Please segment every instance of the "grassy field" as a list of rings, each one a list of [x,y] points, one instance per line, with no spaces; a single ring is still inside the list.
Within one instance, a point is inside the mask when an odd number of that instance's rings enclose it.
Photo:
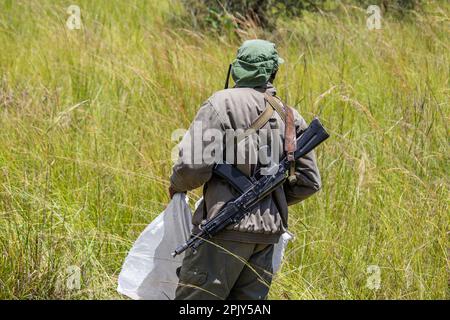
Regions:
[[[0,5],[0,299],[121,299],[115,290],[118,276],[125,255],[140,232],[168,203],[167,189],[171,166],[170,153],[175,144],[171,139],[172,130],[187,128],[201,102],[223,86],[227,66],[243,39],[259,37],[275,41],[285,61],[276,83],[280,95],[309,121],[318,113],[332,136],[317,152],[324,186],[321,192],[290,210],[290,229],[297,237],[289,245],[283,267],[275,280],[270,293],[270,299],[448,299],[449,162],[448,135],[450,83],[450,6],[447,2],[427,2],[424,12],[414,13],[402,20],[384,16],[381,30],[367,31],[365,8],[342,6],[333,14],[306,14],[301,20],[281,21],[276,31],[268,33],[255,29],[243,30],[237,35],[214,36],[184,28],[174,21],[181,7],[171,8],[169,1],[75,1],[81,8],[82,30],[67,30],[67,9],[71,1],[4,0]],[[80,290],[70,290],[63,284],[72,265],[80,268],[82,281]],[[371,287],[375,276],[373,264],[380,272],[380,289]],[[194,201],[200,194],[200,189],[190,195]]]

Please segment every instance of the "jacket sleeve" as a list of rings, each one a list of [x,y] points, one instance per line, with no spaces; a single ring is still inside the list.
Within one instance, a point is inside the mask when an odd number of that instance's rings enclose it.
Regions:
[[[312,151],[296,161],[295,170],[297,181],[294,185],[290,185],[289,182],[285,182],[283,186],[288,205],[292,205],[302,201],[320,190],[321,186],[321,177],[317,166],[315,153]],[[295,124],[298,136],[302,130],[306,129],[307,127],[306,121],[294,110],[295,118]]]
[[[173,167],[170,179],[171,188],[176,192],[186,192],[198,188],[207,182],[211,177],[215,160],[209,151],[215,146],[222,148],[221,142],[223,137],[223,132],[222,125],[217,112],[208,99],[201,107],[198,112],[187,133],[186,133],[178,146],[179,152],[179,156],[177,161]]]

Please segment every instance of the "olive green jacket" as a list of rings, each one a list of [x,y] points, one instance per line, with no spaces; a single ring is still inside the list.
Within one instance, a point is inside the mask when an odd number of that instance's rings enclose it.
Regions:
[[[201,129],[203,133],[208,129],[214,129],[224,135],[227,129],[247,129],[252,123],[265,109],[264,91],[275,96],[276,90],[269,82],[265,88],[234,88],[218,91],[201,106],[188,132],[179,144],[181,152],[178,161],[174,166],[170,181],[172,189],[177,192],[184,192],[204,186],[203,191],[204,201],[198,207],[193,216],[194,234],[200,231],[198,227],[202,220],[215,216],[224,204],[230,200],[235,198],[239,195],[226,181],[212,174],[213,164],[209,161],[193,164],[185,160],[186,150],[193,153],[197,152],[188,137],[194,137],[194,121],[202,122]],[[296,169],[297,183],[293,186],[286,183],[262,201],[238,223],[230,226],[215,236],[220,239],[254,243],[276,243],[280,235],[288,229],[288,206],[301,201],[318,191],[321,187],[321,180],[313,150],[304,157],[296,161]],[[261,129],[280,129],[273,137],[281,145],[278,156],[280,161],[284,156],[283,146],[284,136],[284,123],[275,111],[272,117]],[[294,109],[295,123],[297,134],[308,126],[305,121]],[[235,165],[244,173],[250,176],[260,165],[251,165],[247,163]],[[203,144],[203,151],[211,142],[206,140]],[[226,154],[227,140],[224,138],[223,148]]]

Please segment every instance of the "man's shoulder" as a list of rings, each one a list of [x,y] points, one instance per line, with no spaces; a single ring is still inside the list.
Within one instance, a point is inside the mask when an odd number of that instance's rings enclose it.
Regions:
[[[251,113],[254,108],[249,106],[262,105],[263,100],[261,94],[254,89],[250,88],[232,88],[216,91],[208,100],[208,105],[213,109],[220,119],[222,123],[230,125],[230,121],[235,122],[229,119],[238,119],[239,122],[247,118],[249,113]]]
[[[302,130],[304,130],[307,126],[306,120],[303,117],[299,112],[298,110],[292,107],[291,108],[293,111],[295,124],[297,128],[298,127]]]

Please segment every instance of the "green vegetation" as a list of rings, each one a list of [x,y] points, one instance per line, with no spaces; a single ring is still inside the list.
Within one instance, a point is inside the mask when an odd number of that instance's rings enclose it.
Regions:
[[[322,13],[325,12],[332,12],[343,6],[350,5],[366,8],[370,5],[378,5],[382,11],[396,14],[401,16],[418,7],[421,1],[417,0],[343,0],[339,1],[329,0],[246,0],[239,1],[229,0],[180,0],[186,9],[184,14],[181,20],[185,23],[204,30],[221,31],[229,30],[236,26],[243,27],[250,25],[254,25],[273,30],[277,26],[277,21],[301,16],[305,12],[310,11]]]
[[[333,136],[317,151],[324,184],[323,191],[290,210],[290,230],[297,235],[288,248],[284,265],[271,290],[271,299],[416,299],[448,298],[448,230],[449,224],[448,191],[449,161],[448,157],[449,83],[449,5],[446,1],[425,3],[420,11],[410,11],[408,19],[398,20],[388,15],[382,19],[382,30],[367,31],[365,7],[341,5],[332,13],[305,12],[300,19],[282,20],[271,33],[254,27],[213,36],[172,24],[184,8],[170,1],[79,1],[83,26],[82,30],[68,30],[66,26],[68,1],[19,1],[5,0],[0,8],[0,299],[91,298],[121,298],[115,291],[118,274],[127,251],[141,231],[165,207],[171,164],[171,132],[177,128],[187,128],[202,101],[223,85],[227,67],[243,39],[258,37],[276,42],[286,63],[280,70],[276,84],[280,95],[309,121],[317,114]],[[82,274],[81,290],[68,290],[64,284],[69,266],[80,266]],[[381,271],[381,289],[373,290],[366,287],[368,265],[378,265]],[[189,195],[194,201],[201,194],[199,190]]]

